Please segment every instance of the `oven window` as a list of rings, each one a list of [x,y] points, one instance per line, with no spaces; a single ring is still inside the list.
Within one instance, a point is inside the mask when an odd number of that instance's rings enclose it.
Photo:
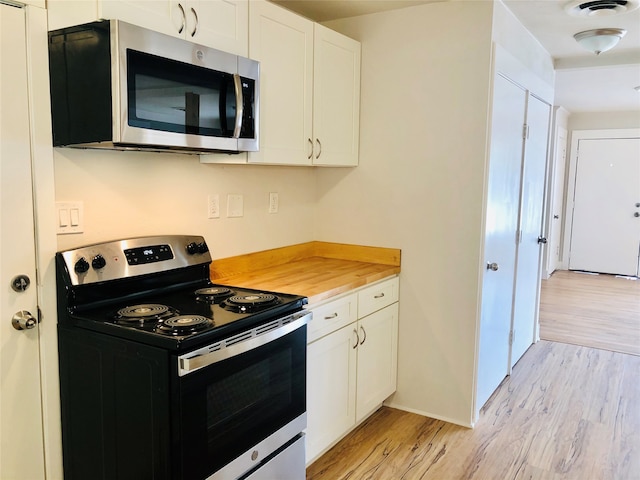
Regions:
[[[132,50],[127,50],[127,66],[128,122],[131,126],[161,131],[221,137],[232,137],[235,125],[236,103],[233,75]]]
[[[181,378],[181,406],[182,474],[180,478],[205,478],[219,469],[306,411],[306,326],[266,345],[207,367]]]

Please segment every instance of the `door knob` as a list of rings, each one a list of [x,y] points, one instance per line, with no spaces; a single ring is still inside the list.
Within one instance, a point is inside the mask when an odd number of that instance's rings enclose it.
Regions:
[[[546,244],[547,242],[547,238],[545,237],[539,236],[537,242],[538,240],[538,244]]]
[[[38,322],[37,323],[37,319],[29,312],[24,310],[18,312],[13,316],[12,321],[12,326],[17,330],[25,330],[34,328]]]
[[[553,215],[553,219],[559,219],[559,215]]]
[[[640,213],[638,212],[634,212],[634,217],[640,217]]]
[[[497,263],[493,262],[494,263],[487,263],[487,267],[486,265],[487,270],[498,271],[499,267]]]

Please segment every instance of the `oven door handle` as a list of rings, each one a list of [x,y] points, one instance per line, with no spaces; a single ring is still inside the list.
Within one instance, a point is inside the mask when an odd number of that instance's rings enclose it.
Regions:
[[[225,344],[225,340],[216,343],[216,350],[209,352],[210,346],[178,357],[178,373],[180,377],[194,372],[199,369],[230,358],[261,346],[278,339],[306,325],[312,317],[312,313],[308,311],[302,311],[294,314],[281,320],[284,324],[275,328],[260,333],[263,328],[257,327],[246,334],[247,338],[236,342],[229,345]],[[236,338],[236,336],[230,338]]]

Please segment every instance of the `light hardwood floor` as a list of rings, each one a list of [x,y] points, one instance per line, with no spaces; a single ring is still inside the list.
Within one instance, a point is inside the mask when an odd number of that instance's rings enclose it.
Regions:
[[[542,339],[640,355],[640,280],[632,280],[609,275],[596,275],[565,271],[556,271],[549,279],[542,281],[540,309],[540,335]]]
[[[307,480],[402,480],[424,479],[443,480],[477,479],[482,480],[640,480],[640,356],[593,348],[542,340],[530,348],[484,407],[474,430],[387,407],[382,408],[307,469]],[[597,289],[586,294],[581,304],[603,295]]]

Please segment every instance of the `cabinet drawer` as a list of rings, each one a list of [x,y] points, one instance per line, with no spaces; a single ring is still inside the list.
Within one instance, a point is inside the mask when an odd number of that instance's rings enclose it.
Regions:
[[[398,295],[399,281],[398,276],[365,288],[358,292],[358,318],[364,317],[393,303],[398,301]]]
[[[357,295],[354,293],[321,305],[317,307],[312,307],[313,317],[308,326],[308,343],[337,330],[357,320]]]

